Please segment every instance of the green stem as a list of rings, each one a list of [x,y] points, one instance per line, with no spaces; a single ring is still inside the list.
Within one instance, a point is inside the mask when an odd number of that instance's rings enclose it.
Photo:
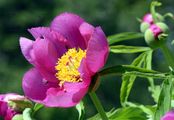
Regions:
[[[96,92],[91,91],[90,93],[89,91],[89,94],[96,108],[102,119],[103,120],[108,120],[108,119],[104,110],[100,102],[100,101],[95,93]]]
[[[157,23],[158,21],[158,19],[156,15],[155,7],[157,6],[161,6],[161,3],[157,1],[152,1],[150,9],[150,13],[151,12],[154,23]]]
[[[152,2],[151,5],[151,10],[150,8],[151,13],[154,23],[158,22],[157,21],[155,8],[154,2]]]
[[[173,70],[174,68],[174,58],[173,54],[167,46],[167,44],[166,44],[161,47],[161,48],[166,60],[168,64],[168,65],[172,67]]]

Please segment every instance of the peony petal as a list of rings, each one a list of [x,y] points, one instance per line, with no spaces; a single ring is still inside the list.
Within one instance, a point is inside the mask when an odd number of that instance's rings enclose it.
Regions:
[[[32,64],[34,63],[34,61],[32,57],[31,52],[33,48],[34,41],[31,40],[23,37],[20,37],[20,44],[21,50],[25,58]]]
[[[81,62],[80,66],[78,70],[80,73],[81,77],[83,81],[84,83],[85,81],[85,84],[89,85],[91,81],[91,78],[93,74],[91,72],[88,68],[86,61],[86,60],[84,57]]]
[[[91,37],[91,36],[93,33],[95,28],[91,25],[85,22],[81,24],[79,29],[81,34],[83,37],[85,41],[86,47],[88,44],[88,42]]]
[[[3,101],[0,101],[0,116],[5,116],[6,114],[6,112],[8,108],[7,103]]]
[[[87,49],[86,58],[86,60],[88,67],[91,71],[91,72],[95,73],[104,66],[105,63],[108,56],[109,51],[109,47],[107,41],[107,39],[105,35],[100,27],[97,27],[92,35],[90,40],[89,41]]]
[[[48,35],[49,35],[50,31],[50,28],[48,27],[38,27],[29,29],[28,30],[32,35],[35,39]]]
[[[43,101],[46,106],[51,107],[62,107],[67,108],[65,107],[70,107],[74,106],[79,103],[82,98],[83,98],[86,93],[87,93],[88,89],[89,86],[83,83],[83,82],[81,83],[64,83],[64,90],[59,88],[52,88],[48,89],[47,94],[47,96],[45,100]]]
[[[51,81],[57,81],[56,77],[55,76],[56,71],[55,69],[56,63],[58,59],[58,56],[57,51],[53,43],[46,39],[39,39],[41,38],[37,39],[33,47],[33,49],[35,57],[35,66],[46,80]]]
[[[35,38],[35,39],[40,38],[45,38],[52,42],[56,47],[59,57],[60,57],[68,50],[66,49],[73,47],[69,44],[71,43],[67,43],[70,42],[64,38],[61,34],[47,27],[35,27],[37,28],[32,28],[28,30]]]
[[[48,89],[47,94],[47,96],[45,100],[44,99],[44,103],[46,106],[53,107],[71,107],[76,105],[84,96],[87,92],[91,81],[91,74],[86,65],[86,59],[83,59],[79,68],[79,72],[81,73],[82,82],[78,83],[64,83],[64,88],[60,89],[61,88],[52,88]]]
[[[25,74],[23,80],[22,85],[25,95],[31,99],[36,102],[37,101],[42,101],[46,96],[46,92],[49,87],[53,87],[54,85],[55,84],[47,83],[48,82],[44,80],[41,75],[38,71],[37,69],[33,68],[31,69],[27,72]]]
[[[17,113],[16,112],[9,108],[6,112],[6,117],[5,115],[4,120],[12,120],[13,116]]]
[[[55,18],[54,19],[52,22],[50,27],[54,30],[63,35],[66,39],[70,40],[72,46],[77,48],[79,47],[83,49],[85,49],[86,48],[84,39],[83,38],[80,33],[79,29],[80,25],[85,21],[83,19],[76,15],[71,13],[64,13],[62,14],[61,14]]]
[[[4,99],[5,95],[4,94],[0,94],[0,101]]]

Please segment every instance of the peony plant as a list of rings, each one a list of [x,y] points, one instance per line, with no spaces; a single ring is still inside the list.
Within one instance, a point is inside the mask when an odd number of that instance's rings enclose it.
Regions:
[[[150,12],[144,15],[144,17],[140,20],[140,32],[125,32],[106,37],[106,36],[101,27],[95,27],[87,22],[78,15],[69,12],[61,13],[53,19],[49,26],[45,27],[35,27],[28,29],[29,33],[33,36],[33,40],[21,36],[19,42],[22,54],[25,58],[32,66],[23,76],[22,85],[24,96],[13,93],[1,94],[0,97],[0,115],[6,120],[35,120],[35,113],[40,109],[44,107],[68,108],[75,107],[79,114],[78,120],[82,120],[86,119],[85,115],[86,106],[83,99],[87,93],[90,97],[98,113],[94,116],[89,118],[89,120],[174,120],[174,114],[172,110],[174,107],[173,103],[174,77],[174,57],[167,43],[170,35],[170,28],[165,21],[166,16],[170,16],[173,20],[173,14],[169,13],[163,15],[156,12],[155,8],[161,5],[161,3],[156,1],[152,1],[150,7]],[[106,110],[102,105],[101,101],[95,92],[100,85],[101,79],[99,78],[111,74],[122,76],[122,81],[120,91],[120,107],[111,109],[110,111]],[[132,88],[137,77],[146,78],[149,83],[148,90],[153,100],[154,104],[146,105],[128,99]],[[129,54],[140,53],[131,63],[130,65],[112,65],[109,67],[105,67],[106,62],[110,62],[108,58],[109,53],[116,54],[125,53]],[[168,65],[169,70],[165,72],[161,72],[156,70],[152,70],[152,60],[153,54],[158,49],[162,50],[163,54]],[[118,42],[127,40],[140,39],[146,42],[148,46],[138,46],[118,45]],[[161,80],[157,82],[154,80],[160,80]]]

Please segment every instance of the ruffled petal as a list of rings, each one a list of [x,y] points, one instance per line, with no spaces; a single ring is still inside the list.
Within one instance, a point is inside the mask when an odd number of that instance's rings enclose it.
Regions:
[[[32,35],[35,39],[42,37],[41,38],[44,36],[45,36],[49,35],[50,31],[50,28],[48,27],[37,27],[35,28],[28,29],[28,30]]]
[[[83,59],[79,68],[79,72],[81,73],[82,82],[78,83],[64,83],[64,84],[63,88],[52,88],[48,89],[47,94],[47,96],[45,100],[44,99],[44,103],[46,106],[53,107],[71,107],[76,105],[84,96],[87,92],[91,81],[91,76],[90,72],[87,67],[86,65],[86,61],[87,60]]]
[[[95,73],[104,66],[105,63],[108,56],[109,50],[109,48],[106,36],[105,35],[100,27],[97,27],[93,33],[88,43],[87,51],[86,56],[86,62],[88,66],[88,67],[91,71],[91,72]]]
[[[67,108],[65,107],[70,107],[74,106],[80,102],[80,101],[84,96],[87,92],[89,86],[85,84],[82,82],[80,83],[64,83],[64,89],[56,88],[52,88],[48,89],[47,93],[47,97],[46,98],[43,102],[43,104],[44,104],[49,107],[62,107]]]
[[[35,66],[46,80],[51,81],[55,81],[57,80],[55,76],[56,71],[55,69],[56,63],[58,59],[58,54],[56,49],[53,43],[46,39],[39,39],[41,38],[37,39],[33,47],[33,49],[35,57]]]
[[[3,101],[0,101],[0,116],[5,116],[6,114],[6,112],[8,108],[7,103]]]
[[[31,56],[32,52],[34,41],[31,40],[23,37],[21,37],[20,40],[20,44],[21,50],[25,58],[32,64],[34,63],[33,57],[32,54]]]
[[[80,76],[83,81],[86,85],[89,85],[91,81],[91,78],[93,74],[88,68],[86,61],[86,60],[87,59],[83,58],[79,67],[78,71],[80,72]]]
[[[47,27],[35,27],[37,28],[32,28],[27,30],[35,37],[35,39],[39,38],[43,38],[44,40],[44,38],[52,42],[55,46],[57,50],[58,56],[61,57],[67,50],[67,49],[72,47],[72,46],[66,38],[65,38],[59,33]]]
[[[81,34],[83,37],[85,41],[86,47],[88,44],[88,42],[91,37],[91,36],[93,33],[95,28],[91,25],[85,22],[81,24],[79,29]]]
[[[47,89],[51,87],[54,87],[54,83],[50,83],[44,79],[43,79],[41,75],[38,71],[37,69],[33,68],[31,69],[27,72],[25,74],[23,78],[22,85],[25,95],[31,99],[36,102],[39,101],[39,102],[43,100],[44,98],[45,100]]]
[[[86,48],[84,39],[83,38],[80,33],[79,29],[80,25],[85,21],[83,19],[76,15],[71,13],[64,13],[59,15],[52,21],[52,22],[50,26],[51,28],[52,29],[63,35],[67,40],[70,40],[70,44],[74,47],[78,48],[79,47],[83,49],[85,49]]]
[[[6,112],[6,117],[5,115],[4,120],[12,120],[13,116],[17,113],[9,108]]]

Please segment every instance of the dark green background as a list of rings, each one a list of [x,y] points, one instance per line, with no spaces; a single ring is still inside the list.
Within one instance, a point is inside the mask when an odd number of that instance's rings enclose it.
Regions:
[[[24,58],[21,53],[19,45],[19,37],[22,36],[32,39],[31,35],[27,31],[28,28],[39,26],[48,26],[52,19],[57,15],[63,12],[72,12],[77,14],[84,18],[88,22],[95,26],[101,26],[106,35],[111,35],[117,33],[129,31],[139,31],[139,23],[135,18],[141,18],[145,13],[149,11],[149,6],[150,0],[0,0],[0,93],[16,92],[17,93],[23,94],[21,86],[22,79],[23,75],[28,69],[32,67]],[[116,108],[120,106],[119,97],[119,91],[121,83],[121,77],[111,76],[109,77],[102,78],[101,86],[98,90],[97,93],[100,99],[106,110],[110,110],[113,106]],[[75,108],[64,109],[60,108],[46,108],[38,112],[37,116],[36,116],[38,120],[77,120],[78,114]],[[153,104],[152,99],[147,89],[148,84],[145,79],[137,79],[133,88],[130,98],[131,101],[146,104]],[[121,64],[130,64],[132,61],[138,54],[110,54],[108,61],[106,66]],[[162,55],[160,51],[156,51],[153,57],[153,69],[158,70],[165,71],[169,68],[165,67],[166,64]],[[96,111],[88,95],[84,98],[86,114],[85,118],[89,117],[97,113]],[[158,9],[160,13],[164,13],[169,11],[174,13],[174,0],[163,0],[163,6]],[[146,46],[143,39],[139,39],[131,41],[121,43],[119,44],[134,45],[141,45]],[[174,21],[168,19],[167,21],[172,31],[174,26]],[[171,31],[170,39],[174,38]]]

